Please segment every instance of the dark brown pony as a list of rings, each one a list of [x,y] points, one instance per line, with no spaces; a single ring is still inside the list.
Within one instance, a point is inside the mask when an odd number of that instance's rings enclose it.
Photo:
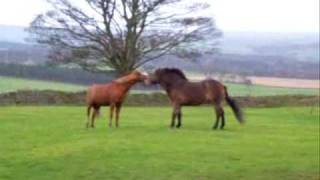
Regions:
[[[178,69],[172,68],[164,68],[162,69],[158,69],[152,74],[148,76],[147,82],[152,84],[159,83],[161,87],[165,90],[170,100],[173,107],[171,126],[173,128],[175,125],[175,120],[177,117],[178,121],[176,127],[178,128],[182,125],[181,120],[182,115],[181,110],[181,106],[188,106],[206,104],[211,104],[214,106],[216,113],[216,121],[213,127],[215,129],[217,129],[219,125],[219,121],[221,121],[220,129],[223,129],[225,125],[225,120],[223,106],[223,100],[225,99],[232,109],[237,119],[241,123],[243,123],[242,111],[237,104],[228,94],[227,89],[224,85],[219,82],[212,79],[208,79],[198,82],[190,82],[186,77],[183,72]]]
[[[146,79],[146,75],[137,71],[128,74],[109,83],[103,84],[95,84],[88,88],[86,100],[87,106],[87,122],[86,127],[89,128],[90,121],[91,109],[93,108],[94,112],[92,113],[91,120],[91,127],[94,128],[95,117],[99,114],[99,110],[101,106],[110,106],[110,112],[109,127],[112,127],[113,114],[115,110],[116,127],[120,126],[119,125],[119,115],[122,104],[124,100],[129,89],[137,82],[142,81]]]

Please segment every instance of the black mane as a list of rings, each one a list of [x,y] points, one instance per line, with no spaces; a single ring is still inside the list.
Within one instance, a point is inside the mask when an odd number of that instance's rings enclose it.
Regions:
[[[184,73],[179,69],[175,68],[161,68],[163,69],[159,69],[156,71],[161,71],[162,73],[169,74],[174,74],[181,78],[181,79],[188,80]]]

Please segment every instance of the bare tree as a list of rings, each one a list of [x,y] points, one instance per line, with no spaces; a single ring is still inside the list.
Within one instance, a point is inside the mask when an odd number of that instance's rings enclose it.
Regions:
[[[186,0],[82,0],[85,6],[79,6],[80,0],[77,5],[68,0],[46,0],[52,5],[53,9],[44,14],[37,16],[31,24],[29,30],[37,42],[48,45],[51,50],[50,57],[54,62],[68,64],[75,64],[86,70],[96,72],[103,72],[113,69],[119,74],[126,73],[135,69],[152,60],[172,51],[186,50],[191,51],[196,48],[189,48],[191,42],[200,42],[206,38],[203,36],[211,34],[210,38],[215,38],[219,33],[211,17],[202,16],[201,12],[210,6],[205,3],[196,3],[192,2],[186,3]]]

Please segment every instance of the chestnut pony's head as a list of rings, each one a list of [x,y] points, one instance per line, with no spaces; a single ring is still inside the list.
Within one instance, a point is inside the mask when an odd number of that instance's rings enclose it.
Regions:
[[[121,77],[115,80],[116,82],[121,83],[132,82],[136,82],[145,81],[147,78],[147,74],[142,72],[136,71],[131,71],[133,72],[128,73]]]

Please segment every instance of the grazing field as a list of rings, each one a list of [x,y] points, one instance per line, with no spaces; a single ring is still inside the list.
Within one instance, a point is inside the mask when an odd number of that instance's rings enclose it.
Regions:
[[[0,93],[11,92],[19,90],[54,90],[71,92],[80,91],[85,89],[85,87],[80,85],[75,85],[66,83],[54,82],[44,81],[38,80],[34,80],[19,78],[6,77],[0,76]]]
[[[50,179],[160,179],[179,179],[183,180],[188,179],[257,179],[276,180],[292,179],[319,180],[319,107],[272,108],[246,109],[247,122],[243,127],[237,123],[228,108],[226,116],[227,120],[226,130],[212,131],[213,115],[212,108],[204,107],[183,108],[184,114],[183,129],[173,130],[168,128],[171,110],[169,107],[124,107],[119,129],[107,129],[106,110],[102,111],[102,118],[97,120],[97,128],[85,130],[85,107],[0,107],[0,179],[39,179],[43,180]]]
[[[294,88],[290,88],[272,87],[268,86],[254,85],[248,86],[241,84],[237,84],[227,83],[228,89],[229,90],[231,95],[236,96],[266,96],[285,95],[320,95],[319,93],[319,89],[314,89]]]
[[[297,79],[291,78],[283,78],[265,77],[257,77],[253,76],[248,78],[251,80],[252,84],[262,85],[278,87],[298,88],[308,88],[319,89],[320,83],[320,81],[318,80]]]
[[[44,81],[15,78],[3,77],[0,76],[0,93],[11,92],[21,90],[54,90],[72,92],[82,91],[86,89],[86,86],[63,83]],[[262,86],[256,85],[248,86],[241,84],[237,84],[227,83],[228,89],[231,95],[236,96],[262,96],[285,95],[319,95],[319,89],[314,89],[292,88],[284,88],[274,87]],[[145,91],[133,90],[132,89],[131,93],[145,93]]]
[[[246,78],[246,80],[250,80],[253,86],[254,85],[259,85],[273,87],[292,88],[313,89],[319,89],[320,87],[319,85],[320,81],[319,79],[303,79],[291,78],[277,77],[259,76],[255,76],[239,77],[233,76],[235,77],[228,77],[223,80],[231,81],[229,80],[240,82],[244,82]],[[202,74],[200,73],[188,72],[188,77],[192,80],[198,81],[207,78]],[[214,78],[222,79],[216,76],[218,75],[213,75]]]

